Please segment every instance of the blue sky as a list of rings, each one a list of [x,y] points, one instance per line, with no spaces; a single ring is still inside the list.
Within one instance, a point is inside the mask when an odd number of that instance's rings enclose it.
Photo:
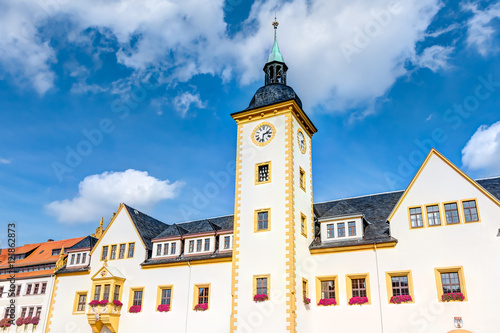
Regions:
[[[438,1],[434,0],[395,2],[372,0],[343,1],[311,0],[267,1],[221,0],[207,1],[196,0],[104,1],[90,0],[80,3],[58,0],[52,2],[7,0],[0,4],[0,104],[0,210],[4,223],[16,221],[19,244],[87,235],[94,231],[102,215],[107,223],[121,201],[168,223],[232,214],[234,199],[235,124],[229,114],[246,108],[256,90],[264,83],[262,68],[273,43],[272,21],[276,10],[279,23],[278,38],[288,69],[288,82],[302,99],[304,109],[319,130],[313,139],[314,202],[402,189],[404,190],[432,145],[474,178],[500,176],[500,71],[499,67],[500,3],[481,1]]]

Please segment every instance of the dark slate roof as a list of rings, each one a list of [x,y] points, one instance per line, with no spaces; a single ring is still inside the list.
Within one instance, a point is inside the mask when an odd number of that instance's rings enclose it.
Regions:
[[[233,216],[231,215],[219,217],[199,220],[186,222],[170,225],[161,233],[154,238],[162,238],[174,236],[183,236],[191,234],[201,233],[208,232],[213,232],[221,230],[233,230]]]
[[[260,87],[255,94],[252,99],[249,105],[245,111],[257,108],[290,100],[295,100],[302,109],[302,104],[300,99],[292,88],[283,84],[275,83]]]
[[[481,186],[498,199],[500,200],[500,176],[495,178],[481,179],[475,181]]]
[[[87,266],[82,267],[68,268],[65,266],[57,271],[56,274],[66,273],[81,272],[85,272],[90,270],[90,268],[87,264]]]
[[[87,236],[79,242],[77,243],[73,246],[68,249],[73,249],[88,248],[92,249],[98,240],[97,238],[91,236]]]
[[[124,204],[124,205],[128,212],[147,249],[150,250],[152,249],[152,244],[151,240],[164,231],[168,226],[168,225],[149,216],[139,211]]]
[[[196,256],[186,256],[182,255],[177,257],[171,258],[153,259],[149,259],[142,263],[141,266],[145,266],[159,264],[164,264],[182,262],[202,260],[208,259],[225,258],[232,257],[232,251],[229,252],[205,254]]]

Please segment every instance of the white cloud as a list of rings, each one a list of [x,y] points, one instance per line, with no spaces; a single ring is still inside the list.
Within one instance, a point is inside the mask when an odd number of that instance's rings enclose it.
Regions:
[[[300,96],[309,112],[315,106],[320,105],[327,109],[337,111],[352,107],[370,109],[376,99],[384,96],[397,79],[407,73],[405,62],[417,59],[415,44],[426,37],[427,28],[442,5],[441,0],[402,0],[397,7],[389,7],[387,0],[330,1],[326,0],[255,1],[248,18],[242,25],[243,30],[230,38],[227,34],[223,8],[225,0],[187,0],[183,1],[155,0],[144,1],[128,0],[107,1],[89,0],[84,2],[67,1],[50,9],[49,21],[55,17],[70,20],[68,35],[69,42],[89,45],[88,38],[81,33],[89,28],[96,29],[116,40],[120,49],[116,54],[118,62],[134,70],[132,77],[140,77],[152,70],[161,72],[161,82],[187,81],[197,74],[209,74],[221,77],[225,83],[235,78],[243,85],[263,80],[262,66],[272,45],[273,31],[271,24],[277,7],[280,24],[278,35],[281,50],[290,69],[288,80]],[[32,49],[38,51],[37,61],[24,69],[25,57],[17,55],[13,57],[5,55],[17,45],[10,39],[0,42],[0,64],[11,63],[11,69],[26,81],[31,80],[41,94],[53,85],[54,77],[49,67],[54,61],[55,50],[40,38],[35,30],[24,38],[26,46],[20,49],[29,54]],[[45,4],[46,0],[5,0],[8,12],[0,15],[0,32],[11,29],[10,24],[22,31],[22,18],[32,16]],[[424,55],[426,60],[431,59],[431,69],[445,68],[447,49],[431,48]],[[355,46],[357,51],[347,58],[342,50],[343,45]],[[111,83],[113,93],[127,88],[123,81]],[[74,91],[98,90],[94,87],[76,86]]]
[[[193,104],[196,108],[205,108],[206,106],[204,102],[200,98],[200,94],[194,94],[187,92],[185,92],[175,97],[173,101],[174,107],[181,117],[186,117],[187,113]]]
[[[468,32],[467,41],[468,45],[476,47],[479,53],[484,56],[490,53],[498,51],[498,46],[493,41],[493,37],[496,32],[494,28],[490,25],[494,18],[500,18],[500,3],[496,2],[484,10],[479,10],[476,4],[468,3],[462,6],[464,9],[472,12],[473,14],[472,18],[468,21]]]
[[[421,55],[417,56],[415,63],[421,68],[426,67],[435,72],[449,68],[448,61],[450,57],[450,54],[454,51],[454,47],[445,47],[438,45],[434,45],[423,50]]]
[[[151,176],[146,172],[130,169],[123,172],[105,172],[101,174],[93,175],[84,178],[79,185],[79,192],[77,196],[71,199],[66,199],[59,201],[53,201],[45,206],[47,213],[55,217],[60,222],[71,224],[75,223],[96,221],[102,216],[109,215],[116,207],[120,203],[127,203],[135,208],[147,210],[162,200],[171,199],[177,196],[179,189],[183,186],[183,182],[177,181],[172,183],[167,180],[160,180]]]
[[[0,164],[10,164],[11,162],[11,160],[2,158],[0,158]]]
[[[500,175],[500,120],[489,127],[485,125],[479,127],[463,149],[462,152],[462,162],[465,167],[471,170],[481,170],[490,175]]]

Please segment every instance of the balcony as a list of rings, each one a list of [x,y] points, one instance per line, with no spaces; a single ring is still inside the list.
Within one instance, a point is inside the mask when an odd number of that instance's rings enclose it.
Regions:
[[[89,306],[89,312],[87,313],[87,317],[88,321],[91,326],[94,333],[99,333],[104,325],[113,333],[117,333],[118,329],[119,321],[121,313],[121,306],[116,306],[111,303],[106,304],[108,305]]]

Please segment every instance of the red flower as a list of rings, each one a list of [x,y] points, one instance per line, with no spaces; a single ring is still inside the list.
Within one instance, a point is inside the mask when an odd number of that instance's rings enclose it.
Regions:
[[[40,318],[38,317],[33,317],[31,322],[32,322],[33,325],[38,325],[39,323]]]
[[[16,321],[16,325],[19,326],[23,325],[24,323],[24,317],[19,317]]]
[[[134,305],[130,307],[129,312],[132,313],[137,313],[141,312],[141,306],[139,305]]]
[[[318,305],[327,306],[332,305],[336,305],[337,303],[335,299],[333,298],[326,298],[324,299],[320,299],[320,302],[319,300]]]
[[[208,304],[206,303],[203,303],[195,305],[194,310],[197,311],[206,311],[208,308]]]
[[[28,325],[32,323],[32,317],[29,316],[25,318],[23,322],[24,325]]]
[[[256,294],[254,297],[254,301],[259,302],[260,302],[268,300],[268,295],[266,294]]]
[[[369,301],[367,297],[359,297],[355,296],[357,297],[352,297],[349,301],[349,305],[354,305],[356,304],[361,305],[367,303]]]
[[[113,302],[112,303],[116,306],[122,306],[123,304],[121,301],[117,300],[113,300]]]
[[[442,301],[448,302],[451,301],[463,301],[465,298],[464,294],[460,292],[458,293],[446,293],[442,295]]]
[[[412,302],[412,297],[409,295],[400,295],[396,296],[392,296],[390,300],[390,303],[397,304],[405,303],[410,302]]]
[[[157,309],[160,312],[168,312],[170,309],[170,305],[166,304],[160,304]]]
[[[99,305],[99,301],[97,300],[93,300],[87,304],[91,305],[89,306],[95,306]]]
[[[100,304],[98,305],[104,306],[108,304],[109,302],[109,300],[104,300],[104,299],[98,302]]]

